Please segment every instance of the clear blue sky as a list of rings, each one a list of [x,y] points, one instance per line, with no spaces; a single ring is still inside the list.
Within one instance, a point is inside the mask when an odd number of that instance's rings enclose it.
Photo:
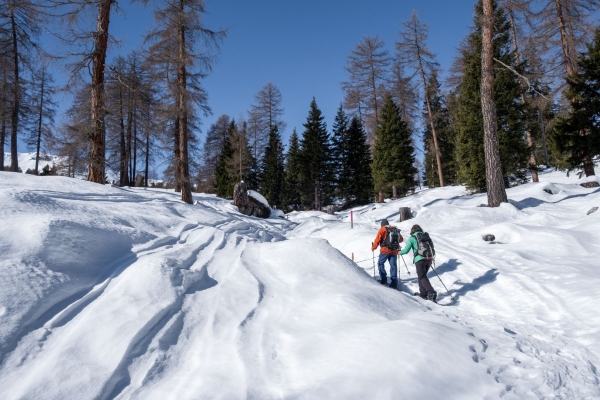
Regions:
[[[444,72],[448,70],[459,44],[471,25],[475,0],[305,0],[301,1],[281,0],[207,0],[208,13],[203,21],[209,29],[228,29],[228,35],[221,47],[221,54],[212,72],[204,81],[213,115],[203,119],[201,138],[212,123],[222,114],[227,114],[236,119],[241,115],[246,116],[255,95],[267,82],[272,82],[280,89],[283,98],[284,118],[288,125],[283,137],[285,144],[294,127],[301,133],[308,113],[310,101],[314,96],[325,117],[329,130],[343,96],[340,83],[347,78],[344,68],[348,54],[364,36],[380,35],[392,54],[399,30],[415,9],[421,20],[429,26],[428,45],[436,54]],[[143,36],[153,25],[152,2],[146,7],[121,0],[119,12],[112,15],[110,29],[115,38],[122,40],[121,45],[109,48],[109,59],[141,46]]]

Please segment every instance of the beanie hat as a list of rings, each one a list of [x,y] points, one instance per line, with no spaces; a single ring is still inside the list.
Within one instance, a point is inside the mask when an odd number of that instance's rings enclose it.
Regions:
[[[412,235],[417,232],[423,232],[422,228],[418,225],[417,226],[416,224],[412,226],[411,231],[411,235]]]
[[[382,219],[381,222],[381,227],[383,227],[389,225],[389,223],[387,219]]]

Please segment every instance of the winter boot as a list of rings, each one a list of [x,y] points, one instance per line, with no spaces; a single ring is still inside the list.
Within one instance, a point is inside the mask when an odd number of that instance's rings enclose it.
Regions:
[[[436,298],[437,300],[437,293],[435,292],[430,292],[427,297],[427,299],[434,302],[435,303],[437,303]]]
[[[385,276],[381,276],[383,277],[380,277],[379,283],[381,283],[383,285],[387,285],[387,277]]]
[[[398,279],[396,278],[392,278],[389,287],[394,289],[398,289]]]

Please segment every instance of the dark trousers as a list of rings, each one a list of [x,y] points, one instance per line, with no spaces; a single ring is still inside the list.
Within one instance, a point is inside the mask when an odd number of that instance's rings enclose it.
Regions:
[[[429,293],[436,293],[427,277],[427,272],[431,266],[432,260],[421,260],[416,263],[416,268],[418,279],[419,291],[421,298],[427,298]]]

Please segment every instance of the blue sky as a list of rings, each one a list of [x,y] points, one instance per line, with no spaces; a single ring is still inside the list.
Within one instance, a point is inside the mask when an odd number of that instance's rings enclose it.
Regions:
[[[301,133],[308,113],[310,101],[314,95],[330,129],[337,109],[343,99],[340,83],[347,78],[344,68],[348,54],[364,36],[379,35],[392,54],[403,21],[409,18],[414,9],[421,20],[429,26],[428,46],[435,52],[444,72],[450,66],[458,45],[472,24],[474,0],[373,0],[369,1],[345,0],[305,0],[301,1],[279,0],[208,0],[204,23],[210,29],[228,29],[228,36],[222,44],[220,56],[212,72],[204,81],[213,115],[203,119],[201,138],[210,126],[221,114],[227,114],[236,119],[241,115],[246,116],[256,93],[268,82],[273,82],[281,90],[285,112],[283,117],[288,126],[282,136],[285,144],[294,127]],[[152,3],[145,7],[122,0],[118,11],[111,16],[110,32],[122,43],[109,49],[109,59],[119,54],[126,54],[142,45],[143,36],[153,25]],[[62,108],[68,107],[69,98],[62,98]]]

